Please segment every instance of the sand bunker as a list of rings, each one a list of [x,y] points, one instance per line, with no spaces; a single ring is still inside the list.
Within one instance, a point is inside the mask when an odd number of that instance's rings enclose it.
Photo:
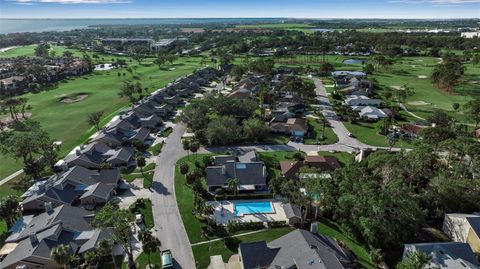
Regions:
[[[395,90],[404,90],[404,87],[400,86],[391,86],[389,87]]]
[[[416,68],[416,65],[411,65],[412,68]]]
[[[417,106],[427,105],[431,104],[423,101],[412,101],[407,103],[410,105]]]
[[[82,101],[88,97],[89,95],[85,93],[81,93],[71,96],[60,96],[59,98],[60,102],[68,104],[74,103]]]
[[[429,77],[425,75],[420,75],[416,77],[420,79],[425,79]]]

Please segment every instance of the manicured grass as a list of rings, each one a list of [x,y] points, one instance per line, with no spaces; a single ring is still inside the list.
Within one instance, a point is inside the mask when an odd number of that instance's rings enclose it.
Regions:
[[[149,150],[154,156],[158,156],[160,153],[163,146],[163,143],[158,143],[156,144],[149,149]]]
[[[87,75],[68,79],[52,89],[41,93],[24,95],[33,109],[27,111],[32,114],[32,120],[39,121],[43,128],[49,132],[52,137],[63,142],[60,153],[61,157],[65,155],[77,145],[83,143],[90,135],[94,133],[94,129],[87,123],[88,114],[97,111],[104,111],[104,124],[128,104],[127,99],[118,97],[118,91],[125,81],[140,82],[151,91],[158,89],[177,78],[186,75],[199,67],[199,58],[181,58],[172,65],[166,66],[168,68],[176,68],[172,71],[166,71],[160,70],[152,63],[153,59],[149,58],[140,65],[134,62],[128,64],[137,69],[132,75],[124,69],[97,71]],[[21,162],[17,162],[9,156],[0,155],[0,178],[3,178],[22,168]],[[90,95],[81,102],[66,104],[59,101],[57,96],[72,94],[84,91]],[[117,76],[118,72],[127,74],[124,76]]]
[[[356,139],[363,143],[373,146],[384,147],[389,147],[388,142],[385,136],[379,134],[375,127],[375,123],[362,122],[358,122],[354,124],[347,122],[343,122],[346,128],[354,135]],[[403,140],[398,140],[393,147],[402,148],[412,148],[413,144],[407,141]]]
[[[150,259],[151,263],[155,269],[160,269],[162,266],[161,261],[161,257],[160,252],[157,252],[150,254]],[[138,257],[135,262],[139,265],[138,266],[137,268],[142,269],[147,268],[148,262],[148,255],[142,252]]]
[[[185,163],[189,165],[191,171],[195,170],[195,160],[193,156],[187,156],[177,161],[175,168],[175,176],[174,181],[175,193],[180,214],[188,236],[191,243],[194,243],[206,240],[202,235],[202,227],[205,227],[206,225],[198,220],[192,213],[192,211],[194,208],[194,196],[192,188],[186,184],[185,176],[180,173],[180,169],[179,167],[181,163]],[[196,159],[201,161],[204,156],[208,156],[210,154],[196,154]]]
[[[329,236],[341,242],[350,250],[354,253],[357,258],[358,262],[366,268],[373,269],[376,267],[372,263],[369,253],[366,247],[365,247],[349,236],[338,226],[334,223],[325,219],[317,223],[317,233]]]
[[[354,155],[351,154],[346,152],[331,152],[321,151],[317,153],[319,154],[317,155],[324,156],[331,156],[336,157],[342,166],[344,166],[354,161]]]
[[[144,223],[147,229],[150,229],[154,227],[154,223],[152,209],[152,203],[150,199],[147,199],[145,202],[145,206],[144,208],[140,208],[140,213],[141,213],[143,217]]]
[[[163,129],[162,136],[163,137],[167,137],[173,132],[173,128],[171,127],[166,128],[164,131]]]
[[[20,196],[21,195],[26,191],[31,184],[29,183],[31,182],[25,182],[23,177],[20,175],[6,183],[1,186],[0,187],[0,199],[2,199],[10,195]]]
[[[337,142],[338,142],[338,138],[333,131],[328,125],[325,127],[325,131],[324,135],[325,135],[322,139],[322,135],[323,125],[320,123],[315,119],[308,119],[309,133],[308,138],[305,139],[304,143],[307,144],[317,144],[322,145],[333,144]]]
[[[210,256],[217,255],[221,255],[224,262],[227,262],[230,257],[238,252],[238,245],[241,243],[245,243],[265,240],[265,241],[269,242],[274,240],[294,230],[293,228],[287,227],[281,228],[272,228],[266,231],[248,235],[217,241],[202,245],[194,246],[192,248],[197,266],[199,269],[207,268],[210,262]]]

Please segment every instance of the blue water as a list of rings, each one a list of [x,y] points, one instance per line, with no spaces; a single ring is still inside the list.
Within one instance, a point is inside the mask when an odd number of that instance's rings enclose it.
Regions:
[[[274,213],[274,210],[272,206],[272,203],[268,201],[264,202],[235,202],[234,205],[234,214],[237,216],[241,216],[245,214],[249,214],[268,213]]]
[[[348,60],[344,60],[343,63],[346,64],[351,65],[362,64],[364,60],[356,59],[346,59]]]
[[[57,31],[66,31],[76,29],[82,29],[97,25],[162,25],[185,24],[196,24],[219,23],[253,23],[264,22],[269,23],[276,22],[280,22],[285,19],[279,18],[203,18],[201,19],[189,18],[183,19],[0,19],[0,34],[4,34],[22,32],[34,32]]]

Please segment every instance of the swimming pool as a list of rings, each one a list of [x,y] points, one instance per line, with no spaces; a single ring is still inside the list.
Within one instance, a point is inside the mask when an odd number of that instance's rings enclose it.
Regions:
[[[250,214],[271,213],[275,213],[272,203],[269,201],[257,201],[253,202],[235,202],[234,205],[234,214],[237,216],[241,216],[246,214]]]

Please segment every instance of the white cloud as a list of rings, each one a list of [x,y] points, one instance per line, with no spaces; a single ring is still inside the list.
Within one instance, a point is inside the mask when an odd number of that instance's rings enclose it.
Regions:
[[[469,4],[480,3],[480,0],[391,0],[388,2],[393,3],[405,3],[414,4],[431,3],[429,4],[452,5]]]
[[[9,0],[16,4],[23,5],[33,5],[41,3],[50,3],[69,4],[115,4],[126,3],[130,3],[133,1],[129,0]]]

